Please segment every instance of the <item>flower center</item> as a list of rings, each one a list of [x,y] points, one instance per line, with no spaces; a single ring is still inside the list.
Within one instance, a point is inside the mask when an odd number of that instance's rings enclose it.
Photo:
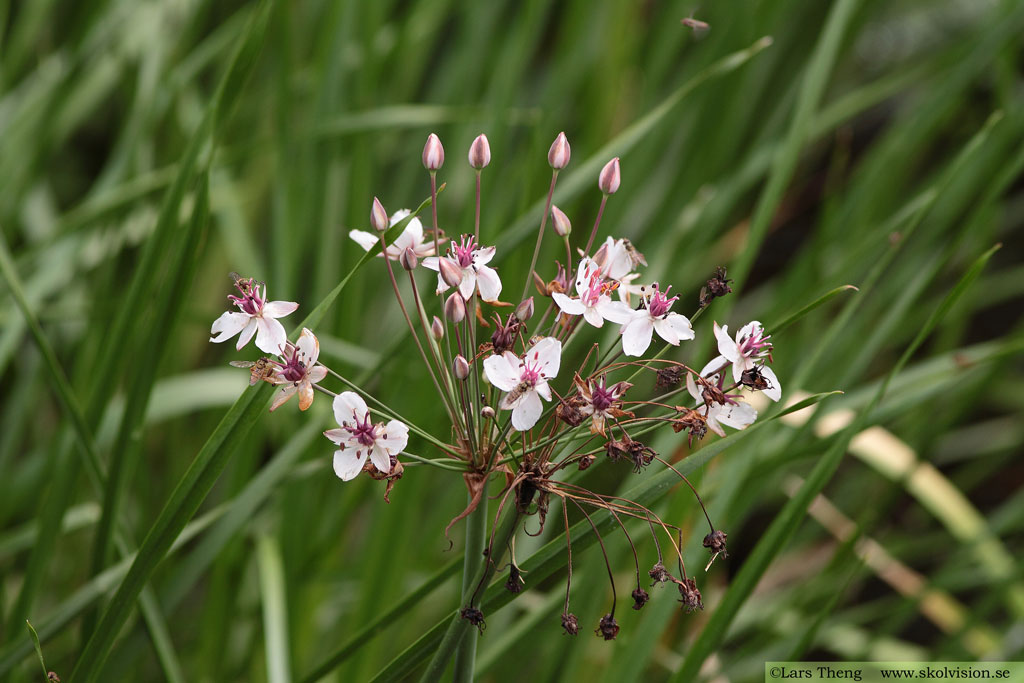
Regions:
[[[738,346],[741,354],[747,357],[759,357],[770,353],[772,346],[770,340],[770,335],[765,335],[763,328],[757,327],[751,334],[740,339]]]
[[[460,244],[452,241],[450,252],[461,268],[469,268],[473,263],[473,253],[477,247],[474,236],[463,235]]]
[[[595,306],[606,289],[605,285],[602,284],[600,276],[600,269],[595,269],[589,276],[589,282],[586,290],[582,293],[581,298],[586,306],[591,307]]]
[[[657,284],[653,284],[654,290],[648,303],[648,310],[651,316],[657,318],[664,316],[668,313],[672,305],[678,298],[678,296],[670,298],[666,297],[671,287],[666,288],[665,293],[660,291]]]
[[[369,411],[360,422],[353,413],[354,422],[352,427],[347,425],[344,428],[362,445],[368,447],[372,446],[376,439],[376,428],[371,422],[371,417]]]
[[[292,350],[292,354],[286,358],[286,362],[280,365],[281,369],[279,375],[290,382],[298,382],[304,379],[307,374],[307,367],[305,361],[305,355],[296,348]]]
[[[592,398],[591,402],[596,412],[604,412],[612,406],[615,400],[615,394],[606,385],[605,379],[603,377],[599,385],[593,385],[592,392]]]
[[[228,299],[248,315],[255,316],[260,315],[265,302],[265,286],[261,296],[258,286],[252,278],[237,279],[235,285],[242,296],[229,295]]]

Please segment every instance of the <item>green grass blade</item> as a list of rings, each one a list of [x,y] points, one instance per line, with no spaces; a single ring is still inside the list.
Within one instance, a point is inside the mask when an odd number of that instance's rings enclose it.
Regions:
[[[267,678],[270,683],[289,683],[291,679],[290,654],[287,631],[288,619],[283,566],[280,548],[272,537],[264,535],[257,540],[257,559],[262,600],[263,623],[267,672]]]

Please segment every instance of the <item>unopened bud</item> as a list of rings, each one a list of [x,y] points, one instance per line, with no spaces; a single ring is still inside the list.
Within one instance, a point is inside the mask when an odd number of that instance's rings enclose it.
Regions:
[[[518,320],[522,322],[525,322],[533,316],[534,312],[534,301],[532,296],[519,304],[515,310],[515,315]]]
[[[556,171],[564,168],[568,165],[571,154],[570,146],[564,132],[560,132],[549,149],[548,157],[549,165]]]
[[[561,237],[566,237],[571,234],[571,224],[569,218],[556,206],[552,205],[551,211],[553,231]]]
[[[495,412],[493,408],[489,406],[484,406],[481,410],[481,417],[485,419],[493,419],[495,416]]]
[[[454,263],[448,258],[443,257],[439,259],[439,270],[442,280],[450,287],[458,287],[461,282],[463,273],[461,268]]]
[[[400,255],[399,259],[402,266],[405,270],[410,271],[415,270],[418,264],[418,258],[413,248],[409,247]]]
[[[475,138],[469,150],[468,157],[469,164],[475,169],[480,170],[487,166],[490,162],[491,158],[491,154],[488,140],[485,134],[481,134]]]
[[[443,339],[444,335],[444,326],[442,321],[436,316],[434,316],[431,326],[431,332],[435,339],[439,340]]]
[[[441,168],[444,162],[444,149],[437,135],[432,133],[428,137],[423,150],[422,157],[423,164],[427,170],[435,171]]]
[[[466,317],[466,308],[465,303],[460,293],[456,291],[448,297],[445,303],[444,308],[445,315],[448,320],[454,323],[459,323]]]
[[[604,194],[613,194],[618,190],[620,183],[620,168],[619,159],[617,156],[607,163],[602,170],[599,176],[599,187]]]
[[[377,231],[382,232],[387,230],[389,226],[389,218],[385,209],[377,197],[374,197],[370,217],[371,226]]]
[[[456,378],[460,380],[465,380],[469,375],[470,368],[467,359],[460,354],[455,356],[453,363],[453,372]]]

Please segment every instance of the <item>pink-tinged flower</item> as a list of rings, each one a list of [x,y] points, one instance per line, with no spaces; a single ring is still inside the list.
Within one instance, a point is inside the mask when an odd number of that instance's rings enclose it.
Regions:
[[[316,364],[319,352],[319,343],[314,334],[307,328],[303,328],[297,344],[286,343],[281,362],[271,361],[275,366],[270,380],[273,384],[284,385],[271,404],[270,411],[274,410],[298,393],[300,410],[305,411],[312,404],[314,396],[313,385],[318,383],[326,377],[328,371],[324,366]]]
[[[729,336],[727,324],[720,326],[714,322],[714,332],[718,342],[719,351],[721,355],[712,361],[720,366],[728,362],[732,364],[732,371],[735,382],[740,382],[744,373],[756,369],[769,385],[763,389],[763,394],[774,402],[781,399],[781,386],[773,370],[765,364],[765,359],[771,362],[772,343],[759,322],[753,321],[741,327],[734,340]]]
[[[583,380],[576,374],[574,381],[579,393],[581,400],[578,407],[581,413],[592,418],[590,433],[605,435],[605,423],[608,418],[616,418],[632,414],[620,409],[620,399],[628,389],[633,385],[629,382],[621,381],[610,386],[606,385],[606,377],[602,376],[599,382],[593,379]]]
[[[353,479],[361,471],[368,456],[373,465],[383,474],[391,473],[391,456],[397,456],[408,444],[408,426],[397,420],[391,420],[385,425],[381,423],[373,424],[365,401],[356,393],[347,390],[335,397],[333,404],[334,415],[340,427],[325,431],[324,435],[340,447],[334,454],[333,465],[336,476],[346,481]]]
[[[619,189],[621,179],[619,158],[615,157],[606,164],[599,175],[599,188],[604,193],[609,195],[614,193]]]
[[[447,255],[443,257],[453,269],[448,271],[462,273],[458,288],[462,297],[467,301],[472,297],[474,290],[478,290],[482,299],[486,301],[497,301],[502,289],[501,281],[496,271],[487,265],[493,258],[496,248],[492,246],[481,248],[477,245],[473,236],[462,235],[461,243],[452,242]],[[448,290],[449,285],[440,274],[440,258],[430,257],[423,260],[423,265],[427,268],[439,272],[437,293]]]
[[[425,168],[431,171],[436,171],[444,164],[444,149],[437,135],[432,132],[428,137],[423,150],[422,157],[423,164]]]
[[[686,385],[689,393],[699,404],[697,411],[704,411],[708,428],[720,436],[725,436],[723,425],[739,430],[745,429],[757,419],[757,411],[747,403],[743,402],[740,394],[724,394],[724,379],[721,372],[713,372],[723,365],[716,359],[710,362],[702,369],[701,374],[718,391],[710,392],[706,400],[703,388],[698,386],[691,373],[687,373]],[[715,393],[725,403],[720,403],[710,394]]]
[[[662,293],[656,283],[652,288],[648,288],[642,300],[642,307],[634,311],[620,301],[608,309],[606,319],[622,324],[621,333],[624,354],[631,356],[640,356],[646,351],[652,340],[653,332],[657,332],[662,339],[675,347],[683,340],[691,340],[695,336],[689,320],[683,315],[669,311],[672,305],[679,297],[667,298],[668,289]]]
[[[284,327],[277,319],[288,315],[298,309],[298,303],[282,301],[266,301],[266,286],[258,284],[251,278],[236,278],[235,284],[241,296],[228,295],[228,299],[239,308],[239,312],[228,311],[222,314],[212,325],[210,342],[221,343],[239,334],[236,349],[240,350],[256,335],[256,346],[266,353],[280,355],[283,351],[286,340],[286,333]]]
[[[556,305],[567,315],[582,315],[589,324],[599,328],[603,326],[609,307],[614,308],[609,293],[615,289],[617,283],[605,281],[601,276],[601,270],[591,258],[584,258],[579,265],[575,286],[579,299],[573,299],[562,293],[555,291],[551,295]]]
[[[542,399],[551,401],[551,391],[547,381],[557,375],[560,364],[561,342],[553,337],[545,337],[532,346],[521,360],[510,351],[488,357],[484,362],[485,375],[492,385],[506,392],[499,405],[503,409],[512,411],[512,427],[519,431],[529,430],[537,423],[543,411]]]
[[[434,254],[433,240],[424,241],[424,232],[422,224],[418,217],[413,217],[399,236],[391,243],[387,245],[386,252],[388,258],[397,261],[407,249],[412,249],[416,257],[421,258]],[[368,251],[380,242],[380,236],[369,232],[360,230],[350,230],[349,237],[359,244],[364,250]],[[390,217],[389,226],[393,226],[406,217],[411,213],[407,208],[396,212]]]
[[[626,239],[614,239],[609,236],[594,255],[594,260],[601,267],[606,278],[622,281],[639,265],[647,266],[646,258]]]
[[[468,153],[468,159],[470,166],[477,170],[481,170],[489,164],[491,159],[491,154],[488,140],[485,134],[481,134],[475,138]]]

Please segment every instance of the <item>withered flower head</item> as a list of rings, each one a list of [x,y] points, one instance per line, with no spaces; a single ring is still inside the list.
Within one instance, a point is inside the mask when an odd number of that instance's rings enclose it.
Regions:
[[[583,412],[584,400],[579,395],[575,395],[560,402],[556,408],[556,414],[558,418],[572,427],[578,427],[587,417]]]
[[[634,464],[634,470],[637,474],[644,468],[650,465],[657,453],[652,449],[641,442],[636,440],[632,440],[627,443],[629,456]]]
[[[628,457],[630,452],[628,443],[624,441],[609,440],[605,445],[606,454],[613,462],[618,460],[623,457]]]
[[[608,613],[600,619],[598,628],[595,630],[595,634],[603,637],[606,641],[615,639],[620,629],[612,614]]]
[[[571,613],[563,613],[561,616],[561,621],[565,634],[572,635],[578,635],[579,629],[578,619],[577,616]]]
[[[700,307],[703,308],[710,304],[713,299],[723,296],[732,292],[728,283],[733,280],[726,278],[726,268],[720,266],[715,269],[714,275],[707,282],[706,286],[702,288],[699,303]]]
[[[500,355],[507,351],[513,350],[514,343],[522,327],[522,323],[513,313],[508,318],[507,322],[502,326],[500,317],[495,315],[496,324],[494,333],[492,334],[491,341],[493,348],[495,354]]]
[[[594,462],[596,458],[593,454],[587,455],[581,458],[578,463],[578,470],[581,471],[585,470],[591,466]]]
[[[673,578],[666,568],[663,563],[659,561],[648,571],[649,575],[654,581],[653,585],[667,582]]]
[[[672,422],[672,429],[677,433],[687,429],[689,436],[689,442],[691,446],[694,439],[699,440],[703,439],[707,431],[707,422],[706,417],[697,411],[687,408],[682,408],[680,417]]]
[[[724,558],[728,557],[726,546],[727,535],[724,531],[718,530],[714,530],[703,538],[703,546],[708,549],[712,554],[720,554]]]
[[[633,609],[638,610],[642,609],[649,600],[650,598],[649,594],[643,589],[638,587],[631,593],[634,600]]]
[[[679,384],[683,378],[684,370],[678,366],[669,366],[658,369],[656,375],[656,386],[662,388],[670,388]]]
[[[605,423],[607,418],[615,418],[633,415],[620,408],[622,395],[633,385],[629,382],[621,381],[609,386],[604,375],[597,379],[583,380],[577,373],[573,379],[578,392],[577,396],[580,400],[579,409],[583,415],[592,419],[590,429],[590,433],[605,435]]]
[[[481,633],[485,630],[486,626],[482,611],[474,607],[465,607],[460,612],[460,617],[468,621],[474,626],[476,626]]]
[[[510,593],[517,594],[521,592],[524,582],[522,578],[520,569],[514,564],[510,564],[510,570],[509,577],[505,584],[505,587]]]
[[[700,591],[696,586],[694,578],[687,578],[677,583],[681,597],[680,601],[688,613],[698,609],[703,610],[704,608]]]

